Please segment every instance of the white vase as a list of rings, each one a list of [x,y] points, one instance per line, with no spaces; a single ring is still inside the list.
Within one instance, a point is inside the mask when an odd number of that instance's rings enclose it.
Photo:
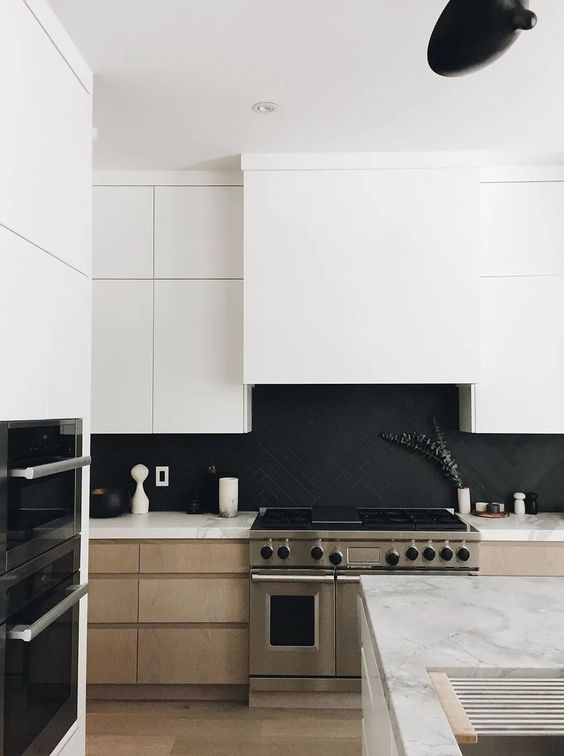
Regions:
[[[148,476],[149,472],[148,468],[142,464],[136,464],[131,470],[131,476],[136,483],[136,489],[131,501],[131,514],[147,514],[149,510],[149,500],[144,490],[143,483]]]
[[[461,514],[471,514],[471,504],[470,489],[467,487],[463,488],[457,488],[458,506],[458,512]]]
[[[223,517],[233,517],[237,516],[238,506],[238,479],[231,477],[224,477],[219,479],[219,514]]]

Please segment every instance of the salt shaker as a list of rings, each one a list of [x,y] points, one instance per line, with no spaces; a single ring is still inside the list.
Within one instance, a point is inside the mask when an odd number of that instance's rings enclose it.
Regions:
[[[516,492],[513,496],[514,500],[514,513],[520,515],[525,514],[526,510],[525,505],[525,500],[526,496],[525,493],[520,492]]]

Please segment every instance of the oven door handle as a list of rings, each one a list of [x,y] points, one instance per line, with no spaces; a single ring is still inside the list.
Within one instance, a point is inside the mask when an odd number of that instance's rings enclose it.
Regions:
[[[334,577],[331,575],[277,575],[251,574],[251,582],[266,582],[289,583],[334,583]]]
[[[347,575],[337,575],[337,583],[341,583],[358,584],[360,583],[360,575],[353,576]]]
[[[88,584],[82,584],[68,589],[68,595],[33,623],[29,625],[17,625],[7,631],[7,638],[10,640],[18,640],[26,642],[30,642],[76,604],[88,591]]]
[[[14,468],[9,470],[9,477],[20,478],[31,480],[40,478],[71,470],[74,470],[91,464],[91,456],[82,456],[65,460],[39,465],[23,468]]]

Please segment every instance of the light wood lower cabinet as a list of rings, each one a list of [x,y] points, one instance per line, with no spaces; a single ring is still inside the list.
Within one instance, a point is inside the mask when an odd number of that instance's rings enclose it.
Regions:
[[[139,582],[137,578],[127,577],[125,578],[92,578],[89,582],[89,590],[88,611],[90,623],[138,623],[138,612]]]
[[[139,629],[138,683],[212,684],[247,684],[249,671],[248,654],[248,628],[211,628],[163,628]]]
[[[199,541],[183,542],[174,542],[142,543],[140,550],[140,573],[201,573],[205,574],[228,573],[242,573],[247,574],[249,570],[249,542],[233,541],[212,541],[203,539]]]
[[[552,542],[501,542],[490,541],[480,543],[480,574],[486,576],[550,576],[557,577],[564,576],[564,543]]]
[[[155,623],[249,623],[249,589],[248,578],[213,578],[185,578],[155,579],[141,578],[139,588],[139,621]]]
[[[150,694],[154,696],[156,686],[248,686],[248,632],[249,614],[248,541],[194,541],[116,542],[96,541],[90,544],[89,650],[87,683],[91,686],[113,686],[123,698],[123,687],[136,687],[132,697],[138,698],[143,685],[152,685]]]
[[[135,683],[137,676],[137,629],[125,628],[110,628],[88,627],[88,649],[87,682],[91,684],[122,684]]]
[[[139,573],[139,553],[140,549],[138,543],[118,542],[91,542],[89,550],[89,574],[96,574]]]

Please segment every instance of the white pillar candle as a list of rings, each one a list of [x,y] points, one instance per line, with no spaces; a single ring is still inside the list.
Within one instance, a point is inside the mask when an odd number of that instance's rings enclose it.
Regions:
[[[219,479],[219,514],[223,517],[234,517],[237,515],[238,505],[238,479],[233,477],[224,477]]]

